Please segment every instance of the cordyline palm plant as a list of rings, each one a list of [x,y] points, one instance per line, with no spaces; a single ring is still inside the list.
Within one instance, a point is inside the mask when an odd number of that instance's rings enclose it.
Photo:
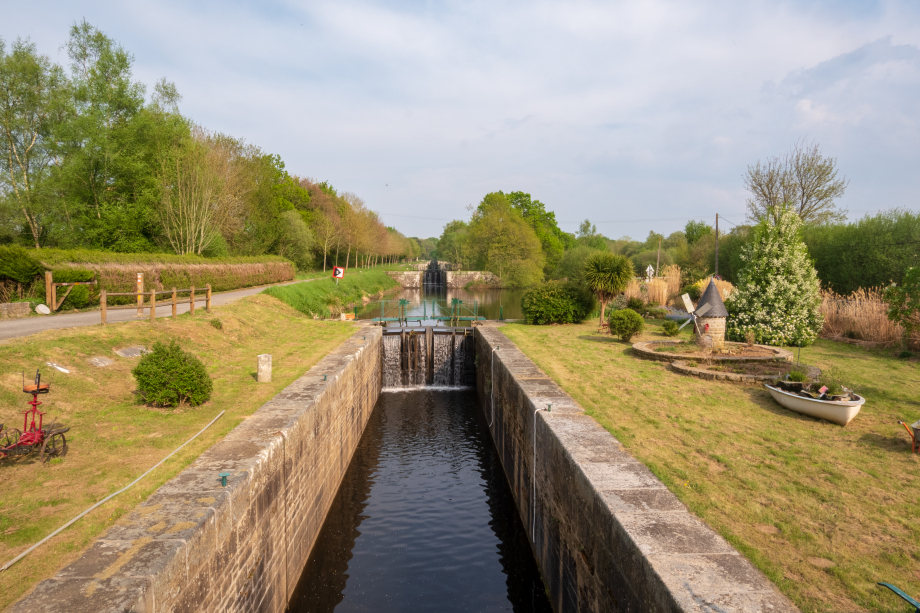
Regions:
[[[607,252],[602,252],[591,256],[585,261],[583,279],[588,289],[594,293],[601,305],[600,314],[600,325],[603,326],[606,305],[620,293],[624,291],[627,285],[634,275],[633,265],[627,257]]]

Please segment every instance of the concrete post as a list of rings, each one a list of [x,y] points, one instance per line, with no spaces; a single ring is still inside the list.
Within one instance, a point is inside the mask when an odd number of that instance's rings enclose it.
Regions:
[[[261,354],[257,356],[257,382],[262,383],[271,382],[272,358],[271,354]]]

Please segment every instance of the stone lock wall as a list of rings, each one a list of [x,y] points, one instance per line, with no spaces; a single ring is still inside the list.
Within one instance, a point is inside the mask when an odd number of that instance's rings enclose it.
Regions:
[[[83,556],[13,605],[10,613],[185,612],[284,612],[381,390],[381,330],[377,327],[364,327],[265,405],[105,533]],[[221,487],[220,472],[231,472],[227,487]]]
[[[477,394],[521,517],[556,612],[777,612],[798,611],[757,569],[693,514],[642,464],[635,459],[495,327],[477,327],[476,332]],[[552,412],[536,411],[552,404]],[[535,497],[531,484],[536,469]],[[536,463],[533,441],[536,430]]]
[[[406,288],[418,289],[422,287],[422,277],[423,273],[419,272],[386,271],[386,274],[397,282],[401,287]]]

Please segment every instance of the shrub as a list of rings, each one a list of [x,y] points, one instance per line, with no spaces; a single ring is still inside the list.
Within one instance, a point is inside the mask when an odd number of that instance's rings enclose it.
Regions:
[[[571,282],[552,281],[540,285],[526,292],[522,298],[521,305],[526,323],[540,325],[555,323],[581,323],[594,308],[594,300],[592,295],[583,287]]]
[[[625,342],[629,342],[631,338],[640,332],[644,326],[644,320],[639,314],[632,310],[628,309],[614,311],[610,314],[608,322],[611,334],[618,336]]]
[[[682,287],[679,291],[681,295],[688,294],[691,300],[694,302],[698,301],[702,297],[703,288],[699,284],[695,283]]]
[[[628,299],[626,304],[626,308],[634,311],[638,313],[645,310],[646,305],[640,298],[632,297]]]
[[[888,318],[905,329],[908,334],[920,330],[920,267],[911,267],[907,272],[901,285],[892,285],[885,290],[884,298],[889,307]]]
[[[222,323],[220,319],[214,319],[210,320],[210,325],[216,329],[221,330],[223,329]]]
[[[158,342],[154,344],[152,350],[144,355],[132,372],[137,382],[139,390],[145,402],[156,405],[174,407],[186,402],[194,407],[209,400],[213,387],[212,381],[201,361],[193,355],[182,350],[176,341],[172,340],[168,346]]]
[[[807,346],[814,341],[822,327],[820,285],[806,247],[801,238],[801,219],[790,207],[784,205],[775,214],[766,217],[756,226],[752,241],[744,249],[742,256],[744,267],[738,274],[738,285],[725,302],[729,314],[726,333],[731,340],[744,341],[749,330],[754,332],[758,342],[773,345]]]
[[[662,328],[665,335],[671,337],[677,336],[679,333],[679,325],[676,321],[668,320],[663,323]]]
[[[653,307],[646,310],[649,316],[655,319],[665,319],[668,314],[668,310],[664,308],[660,307]]]
[[[44,266],[24,248],[15,246],[0,247],[0,279],[7,279],[24,284],[33,282],[36,278],[44,273]]]

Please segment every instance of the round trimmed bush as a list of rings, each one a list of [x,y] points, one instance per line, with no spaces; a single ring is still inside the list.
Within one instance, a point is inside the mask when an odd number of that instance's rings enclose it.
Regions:
[[[594,297],[589,291],[577,284],[570,282],[551,281],[535,287],[524,294],[521,303],[525,323],[541,325],[556,323],[579,323],[584,320],[594,307]]]
[[[629,342],[632,337],[641,332],[644,326],[644,320],[639,314],[632,310],[628,309],[622,309],[611,313],[608,321],[610,333],[618,337],[625,342]]]
[[[143,355],[139,363],[132,371],[144,401],[153,405],[173,407],[186,403],[196,406],[208,401],[213,388],[213,383],[202,362],[195,356],[181,349],[176,341],[172,340],[169,345],[156,342],[151,351]]]

